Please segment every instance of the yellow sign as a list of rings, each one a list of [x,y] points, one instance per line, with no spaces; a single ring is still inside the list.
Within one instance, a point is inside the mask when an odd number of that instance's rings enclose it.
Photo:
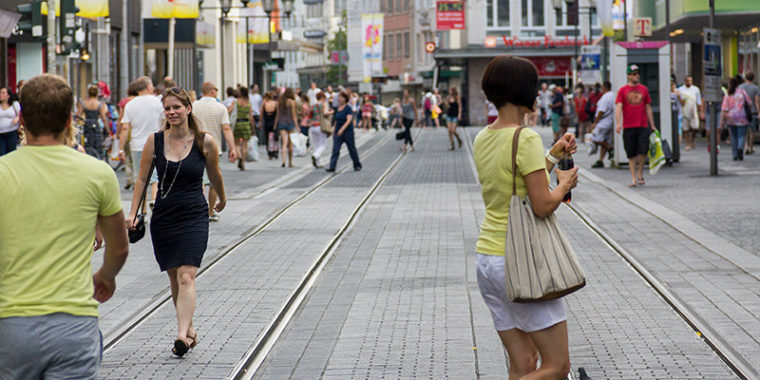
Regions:
[[[248,3],[247,8],[242,9],[238,12],[240,17],[237,22],[236,42],[245,44],[247,35],[248,43],[256,44],[269,42],[270,27],[267,15],[263,8],[262,1],[254,1]]]
[[[76,0],[75,4],[81,10],[76,15],[80,17],[94,18],[97,17],[109,17],[109,11],[108,0]],[[60,18],[60,9],[61,1],[59,0],[55,2],[56,8],[56,16]],[[43,15],[47,15],[47,2],[43,2],[41,5],[41,12]]]
[[[152,0],[151,13],[152,17],[159,18],[199,18],[199,0]]]

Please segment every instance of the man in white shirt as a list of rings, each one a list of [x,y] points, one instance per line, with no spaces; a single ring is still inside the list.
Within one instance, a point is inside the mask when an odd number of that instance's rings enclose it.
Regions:
[[[263,129],[260,126],[260,113],[263,100],[259,90],[259,86],[255,84],[251,86],[251,91],[249,94],[249,101],[251,105],[252,112],[254,121],[254,125],[251,126],[253,131],[256,131],[259,141],[261,142],[265,140],[261,134]]]
[[[615,95],[611,90],[611,82],[605,81],[602,87],[602,95],[598,101],[596,113],[592,126],[593,132],[591,140],[596,146],[601,148],[599,159],[592,165],[592,168],[604,168],[603,160],[606,153],[612,150],[613,140],[615,101]]]
[[[318,103],[317,96],[317,92],[318,94],[321,90],[317,87],[315,82],[311,82],[309,90],[307,92],[307,97],[308,95],[310,105],[313,106],[317,104]]]
[[[211,82],[204,82],[201,87],[202,95],[200,99],[193,102],[191,112],[200,122],[204,130],[213,136],[218,146],[221,146],[222,138],[226,141],[228,149],[228,155],[230,162],[234,162],[237,157],[233,135],[230,126],[229,115],[225,106],[217,100],[218,88]],[[214,208],[217,199],[217,195],[208,178],[204,168],[203,184],[209,186],[208,200],[209,208],[209,221],[218,221],[219,217]]]
[[[123,126],[122,133],[119,137],[119,158],[124,163],[125,157],[124,146],[128,136],[130,140],[130,150],[133,166],[133,183],[136,184],[143,148],[149,136],[159,130],[164,107],[161,102],[153,93],[154,88],[151,80],[147,75],[137,79],[134,84],[138,95],[125,106],[122,122]],[[155,169],[150,180],[151,188],[151,200],[156,198],[158,177]]]
[[[700,124],[700,119],[704,119],[704,108],[699,88],[693,85],[693,79],[691,75],[684,78],[684,84],[678,88],[676,94],[682,106],[681,110],[682,116],[682,132],[685,139],[685,150],[690,150],[696,148],[695,136]]]

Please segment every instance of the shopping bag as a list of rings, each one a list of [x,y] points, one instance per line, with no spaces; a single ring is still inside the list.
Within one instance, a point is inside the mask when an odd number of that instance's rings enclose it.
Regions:
[[[289,134],[293,147],[293,155],[300,157],[305,156],[308,152],[306,144],[308,138],[299,132],[295,132]]]
[[[659,132],[655,130],[654,132],[650,134],[649,161],[649,173],[654,176],[666,162],[665,155],[662,148],[662,143]]]
[[[247,152],[246,161],[249,162],[258,161],[259,159],[258,143],[258,139],[255,135],[249,139],[247,146]]]

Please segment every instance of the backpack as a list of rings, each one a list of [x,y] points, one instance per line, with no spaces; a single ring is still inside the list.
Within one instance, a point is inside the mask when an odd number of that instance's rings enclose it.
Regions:
[[[431,108],[431,104],[430,97],[426,97],[424,103],[424,109],[426,110],[430,110]]]

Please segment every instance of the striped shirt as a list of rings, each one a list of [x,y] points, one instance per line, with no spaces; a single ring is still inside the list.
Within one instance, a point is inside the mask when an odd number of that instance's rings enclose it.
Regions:
[[[192,106],[192,112],[201,123],[204,130],[213,136],[218,146],[221,146],[222,138],[222,125],[226,124],[230,124],[229,116],[225,106],[214,98],[205,96],[194,102]]]

